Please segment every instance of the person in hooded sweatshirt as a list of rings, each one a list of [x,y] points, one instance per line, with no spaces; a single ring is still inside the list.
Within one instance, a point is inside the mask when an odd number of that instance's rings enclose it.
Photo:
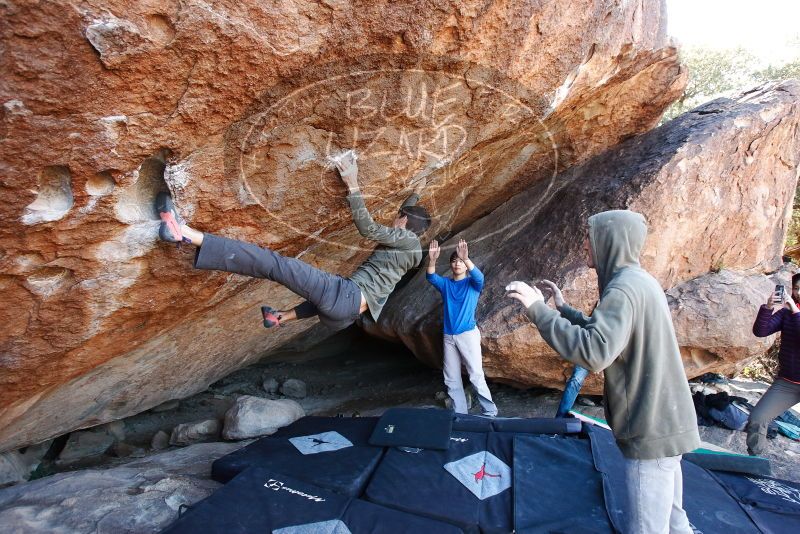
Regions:
[[[615,210],[597,214],[589,218],[588,237],[584,243],[588,265],[596,270],[598,276],[600,300],[591,317],[565,305],[552,309],[546,305],[541,290],[516,280],[506,287],[509,296],[521,302],[543,338],[561,357],[594,372],[604,371],[604,400],[606,417],[625,459],[626,479],[630,513],[627,526],[630,533],[692,533],[691,527],[682,506],[682,477],[680,463],[682,454],[696,449],[700,444],[696,418],[665,294],[659,283],[639,265],[639,257],[647,235],[647,226],[641,214],[625,210]]]

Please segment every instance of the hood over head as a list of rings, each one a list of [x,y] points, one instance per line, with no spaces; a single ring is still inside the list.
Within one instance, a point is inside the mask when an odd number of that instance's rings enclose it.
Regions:
[[[600,295],[603,291],[607,284],[620,269],[627,267],[639,266],[639,257],[647,236],[647,225],[643,216],[636,212],[625,210],[613,210],[595,214],[588,219],[589,227],[589,241],[598,277]]]

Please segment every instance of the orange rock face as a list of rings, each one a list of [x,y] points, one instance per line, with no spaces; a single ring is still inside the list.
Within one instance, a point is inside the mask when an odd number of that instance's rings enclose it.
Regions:
[[[757,310],[779,281],[788,286],[788,273],[771,280],[766,275],[781,266],[781,252],[791,212],[800,161],[800,138],[795,134],[800,123],[800,82],[792,81],[760,87],[734,99],[719,99],[695,109],[654,130],[635,137],[557,176],[553,185],[543,181],[511,199],[443,244],[442,258],[447,258],[462,237],[470,243],[470,257],[485,273],[486,281],[477,311],[478,326],[482,330],[484,366],[487,377],[524,386],[562,387],[572,368],[546,345],[517,302],[506,297],[504,287],[513,280],[536,282],[549,278],[562,288],[566,302],[589,313],[598,298],[596,274],[587,267],[582,245],[589,215],[611,209],[630,209],[644,214],[650,228],[641,259],[642,265],[661,282],[667,293],[687,374],[690,378],[708,372],[732,372],[748,357],[762,353],[774,340],[754,338],[751,328]],[[441,297],[420,272],[390,299],[378,323],[366,323],[367,332],[405,343],[419,359],[433,366],[441,366]],[[597,373],[586,380],[585,391],[600,394],[603,377]],[[439,274],[450,270],[440,259]]]
[[[602,0],[519,2],[492,1],[363,3],[340,0],[263,2],[215,0],[108,2],[7,1],[2,7],[3,26],[0,215],[0,321],[0,451],[145,410],[168,399],[189,395],[311,327],[311,320],[269,333],[261,328],[257,305],[291,306],[298,297],[269,282],[191,269],[192,251],[158,244],[153,199],[158,191],[171,190],[182,215],[196,228],[262,244],[336,273],[349,274],[370,252],[351,224],[342,186],[325,163],[326,156],[350,147],[359,151],[362,185],[377,219],[388,221],[407,192],[423,179],[428,185],[422,201],[435,215],[431,235],[459,231],[530,185],[549,183],[562,171],[655,124],[664,108],[681,94],[686,77],[666,39],[663,1],[621,4]]]

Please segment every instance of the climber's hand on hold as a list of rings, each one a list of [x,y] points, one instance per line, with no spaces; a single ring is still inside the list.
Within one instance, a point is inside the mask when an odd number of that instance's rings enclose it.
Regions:
[[[335,160],[336,167],[339,172],[341,179],[348,188],[351,193],[359,190],[358,179],[358,172],[357,159],[355,154],[351,149]]]

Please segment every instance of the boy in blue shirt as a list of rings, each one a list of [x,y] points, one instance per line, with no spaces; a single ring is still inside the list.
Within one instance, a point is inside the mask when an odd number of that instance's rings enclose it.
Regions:
[[[485,380],[482,364],[480,333],[475,320],[475,311],[478,299],[484,285],[484,276],[468,257],[468,245],[462,238],[450,258],[450,266],[453,275],[452,279],[436,275],[436,261],[441,253],[438,242],[434,240],[430,244],[426,279],[442,293],[444,313],[444,354],[443,367],[444,381],[456,413],[468,413],[468,409],[462,381],[461,368],[462,361],[466,368],[471,382],[478,397],[483,415],[494,417],[498,411]]]

